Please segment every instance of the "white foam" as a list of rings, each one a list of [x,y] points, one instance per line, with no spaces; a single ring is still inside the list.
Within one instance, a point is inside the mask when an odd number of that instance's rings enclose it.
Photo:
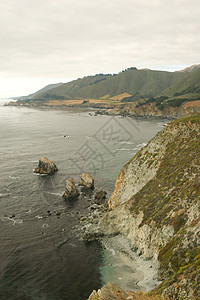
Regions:
[[[49,226],[49,224],[45,223],[40,227],[43,228],[48,228]]]
[[[125,148],[118,148],[117,151],[131,151],[133,149]]]
[[[23,220],[21,219],[16,219],[4,216],[5,217],[1,217],[1,221],[4,222],[9,222],[9,221],[13,223],[12,225],[18,224],[22,224],[23,222]]]
[[[49,174],[46,174],[34,173],[36,176],[47,176]],[[35,171],[35,169],[32,170]]]
[[[141,147],[139,148],[146,146],[148,144],[146,143],[141,143],[143,144],[138,144],[137,146],[138,148]]]
[[[63,194],[61,193],[56,193],[47,191],[46,193],[53,195],[59,196],[60,197],[61,195],[61,198]]]
[[[13,223],[13,225],[18,224],[22,224],[23,222],[23,220],[19,219],[12,219]]]
[[[5,196],[9,195],[9,193],[7,194],[0,193],[0,198]]]
[[[135,144],[135,143],[128,141],[122,141],[118,143],[122,144]]]
[[[34,217],[37,219],[43,219],[45,217],[43,216],[38,215]]]
[[[137,150],[137,151],[141,149],[143,147],[147,145],[147,143],[141,143],[143,144],[139,144],[135,147],[131,149],[135,151]]]
[[[9,176],[10,179],[19,179],[21,177]]]

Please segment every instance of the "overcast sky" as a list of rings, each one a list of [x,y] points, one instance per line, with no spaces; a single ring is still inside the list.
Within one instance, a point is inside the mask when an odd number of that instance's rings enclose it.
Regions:
[[[35,91],[49,83],[66,82],[81,77],[98,73],[117,73],[121,70],[130,67],[145,68],[174,71],[190,65],[200,63],[200,0],[42,0],[0,0],[0,97],[8,97],[28,94]]]

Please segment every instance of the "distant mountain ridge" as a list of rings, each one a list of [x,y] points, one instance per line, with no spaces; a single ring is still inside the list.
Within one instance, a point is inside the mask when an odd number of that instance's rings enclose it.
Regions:
[[[200,65],[195,65],[178,72],[156,71],[145,69],[139,70],[133,67],[113,75],[109,74],[97,74],[93,76],[89,76],[54,86],[50,86],[48,89],[44,88],[33,95],[32,99],[47,98],[45,94],[48,91],[49,98],[53,99],[55,94],[59,99],[59,97],[67,99],[85,99],[93,98],[98,99],[106,96],[110,98],[126,92],[131,95],[138,93],[144,97],[151,97],[158,96],[167,92],[166,96],[170,95],[169,88],[178,85],[178,89],[181,90],[182,81],[189,77],[196,77],[192,74],[200,70]]]
[[[33,94],[21,98],[15,103],[9,103],[9,105],[32,106],[45,106],[53,108],[56,107],[62,108],[68,106],[83,106],[97,108],[113,109],[119,113],[143,116],[159,116],[168,117],[181,116],[200,111],[200,64],[196,64],[180,71],[173,72],[144,69],[138,69],[134,67],[129,68],[122,71],[117,74],[98,74],[77,79],[67,83],[61,83],[49,85]]]
[[[106,75],[102,74],[91,76],[89,76],[69,82],[49,90],[48,94],[50,97],[54,95],[60,96],[61,98],[70,99],[87,98],[85,99],[93,98],[98,99],[107,96],[107,99],[123,93],[127,93],[131,94],[140,93],[144,97],[149,97],[154,96],[159,94],[166,89],[172,84],[178,80],[182,79],[186,75],[180,72],[180,73],[160,71],[128,69],[117,74],[112,75],[110,74]],[[44,91],[36,94],[32,99],[42,99],[46,96]]]
[[[15,99],[31,99],[42,93],[46,92],[54,88],[61,86],[64,83],[57,83],[55,84],[50,84],[39,90],[34,93],[30,94],[26,96],[21,96],[13,98]]]
[[[185,68],[185,69],[178,71],[176,72],[192,72],[200,68],[200,64],[196,64],[191,66]]]

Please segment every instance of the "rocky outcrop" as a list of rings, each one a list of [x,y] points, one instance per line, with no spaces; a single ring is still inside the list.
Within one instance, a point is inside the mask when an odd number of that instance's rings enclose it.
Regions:
[[[141,292],[136,292],[134,293],[130,291],[126,291],[120,288],[114,284],[112,283],[108,283],[108,284],[104,286],[100,289],[97,291],[94,290],[88,299],[89,300],[135,300],[156,300],[163,299],[160,297],[152,296],[150,295],[148,296]]]
[[[36,168],[35,168],[34,172],[37,173],[41,174],[45,174],[49,175],[54,173],[58,171],[58,169],[56,165],[51,160],[46,157],[45,158],[41,158],[39,161],[38,167]]]
[[[128,238],[132,245],[133,250],[143,257],[147,259],[151,258],[159,260],[159,278],[164,282],[155,289],[155,293],[161,294],[168,299],[200,299],[200,293],[200,188],[199,190],[200,182],[200,115],[187,117],[174,121],[169,124],[160,132],[142,149],[123,168],[120,172],[117,179],[114,192],[109,200],[109,207],[112,209],[100,221],[100,230],[105,234],[112,235],[120,233]]]
[[[64,193],[63,196],[66,200],[70,200],[75,199],[79,196],[79,192],[76,186],[73,178],[68,178],[66,181],[66,188]]]
[[[95,203],[98,205],[102,205],[107,204],[106,198],[107,192],[105,191],[101,188],[101,189],[96,191],[95,196]]]
[[[142,256],[146,259],[157,259],[159,254],[159,250],[161,245],[165,245],[169,238],[173,236],[174,230],[173,226],[169,225],[166,225],[161,228],[156,228],[156,222],[152,220],[152,223],[142,225],[144,214],[142,210],[137,214],[133,215],[131,211],[128,202],[127,204],[121,205],[107,214],[101,219],[100,224],[102,232],[104,232],[109,235],[114,235],[119,233],[127,237],[131,241],[132,247],[137,254]]]
[[[80,183],[79,185],[83,187],[85,189],[91,190],[94,189],[94,178],[90,175],[87,173],[82,173],[80,176],[81,180],[80,178]]]
[[[131,297],[131,293],[129,293],[121,289],[112,283],[108,283],[108,284],[104,286],[100,289],[97,291],[93,291],[88,300],[108,300],[121,299],[123,300],[128,299],[134,299]]]
[[[95,196],[96,201],[99,201],[101,204],[102,200],[105,200],[106,198],[107,192],[105,191],[101,188],[101,189],[96,191]]]
[[[200,113],[200,100],[194,100],[196,101],[191,101],[183,103],[182,105],[173,107],[174,106],[167,106],[163,109],[158,109],[158,108],[155,104],[150,102],[150,103],[138,106],[137,107],[137,103],[131,103],[119,105],[113,109],[109,110],[109,114],[118,115],[122,115],[126,116],[126,115],[138,117],[143,117],[148,118],[146,117],[167,118],[172,118],[172,119],[190,115],[197,113]]]
[[[158,169],[160,165],[161,159],[166,151],[166,146],[168,142],[165,137],[165,135],[157,134],[156,138],[150,141],[147,146],[141,149],[121,170],[119,174],[115,183],[115,189],[109,200],[109,207],[113,208],[127,201],[135,194],[139,191],[155,176]]]

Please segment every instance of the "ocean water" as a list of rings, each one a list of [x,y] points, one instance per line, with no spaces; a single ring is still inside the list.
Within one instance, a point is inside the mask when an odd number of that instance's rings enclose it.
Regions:
[[[80,217],[87,213],[90,198],[80,199],[71,203],[66,202],[62,197],[65,187],[65,180],[69,177],[73,177],[78,184],[79,174],[84,171],[94,176],[96,189],[102,187],[108,192],[108,198],[114,188],[114,182],[121,167],[162,128],[166,120],[136,120],[129,118],[102,116],[95,116],[94,111],[76,110],[72,109],[67,111],[23,108],[25,107],[9,107],[3,106],[4,101],[0,101],[0,164],[1,168],[0,185],[0,296],[1,300],[13,299],[56,300],[60,299],[79,300],[87,299],[92,290],[102,287],[102,280],[100,271],[102,263],[102,253],[98,243],[85,244],[77,235]],[[32,170],[37,166],[39,158],[46,156],[58,165],[59,171],[52,176],[38,176]]]

